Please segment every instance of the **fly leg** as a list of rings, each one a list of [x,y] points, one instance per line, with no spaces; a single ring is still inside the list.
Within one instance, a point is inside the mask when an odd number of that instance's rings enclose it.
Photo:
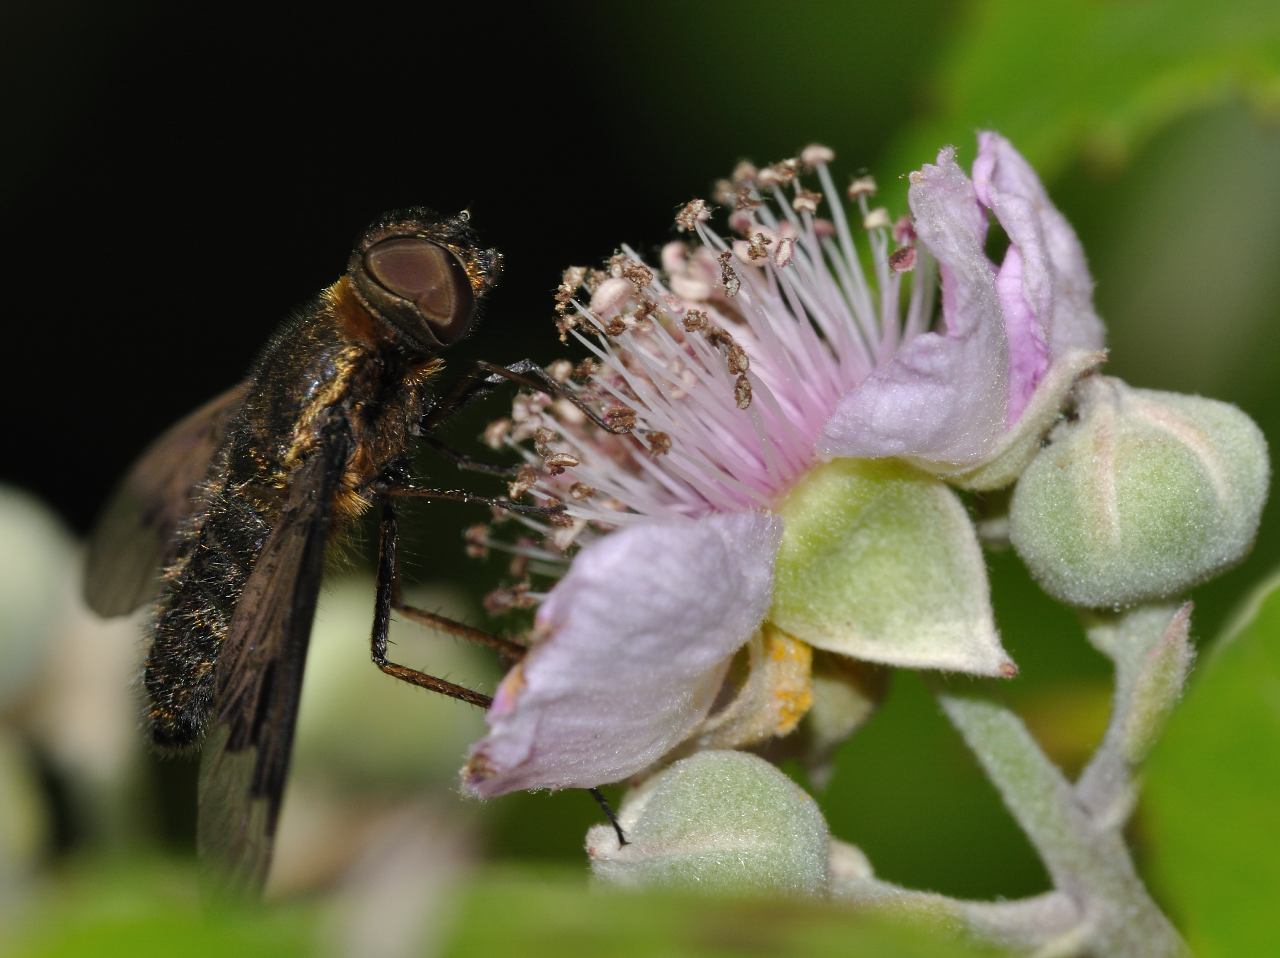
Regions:
[[[387,656],[390,619],[393,609],[432,626],[498,650],[506,657],[517,660],[524,654],[524,648],[507,640],[443,617],[404,605],[400,599],[398,560],[398,533],[395,513],[391,501],[383,500],[380,522],[379,547],[374,618],[371,633],[371,659],[385,673],[408,683],[487,709],[492,701],[490,697],[454,683],[390,661]]]
[[[463,490],[407,486],[382,486],[375,484],[373,490],[388,496],[421,498],[435,500],[482,504],[515,514],[546,520],[554,525],[563,524],[566,520],[563,506],[558,504],[551,506],[541,506],[518,502],[504,497],[488,497]]]
[[[392,609],[421,624],[495,650],[510,663],[518,662],[525,654],[525,647],[512,641],[433,612],[409,605],[401,598],[398,563],[398,530],[394,508],[390,500],[383,500],[380,524],[379,583],[383,579],[384,569],[389,582],[389,602]]]
[[[394,610],[417,622],[496,650],[509,663],[518,662],[528,650],[522,645],[435,613],[406,604],[401,600],[398,564],[398,530],[394,507],[389,498],[384,498],[381,509],[375,611],[371,640],[371,658],[384,673],[420,687],[441,693],[487,709],[492,703],[491,697],[388,660],[387,655],[390,614]],[[614,812],[601,792],[590,787],[589,792],[600,807],[616,833],[621,847],[628,842]],[[390,489],[388,495],[400,494],[401,490]]]
[[[419,441],[456,465],[460,470],[471,471],[510,480],[516,478],[518,467],[511,465],[501,465],[487,462],[457,451],[433,435],[428,434],[420,437]]]
[[[494,509],[545,521],[552,525],[564,525],[566,521],[563,504],[541,505],[520,502],[504,497],[492,497],[474,493],[466,490],[415,486],[413,482],[407,459],[401,458],[388,464],[379,477],[368,484],[363,491],[380,500],[384,500],[388,497],[403,497],[486,505]],[[496,467],[490,467],[484,471],[496,471]],[[454,457],[465,458],[461,454],[453,453]]]
[[[526,359],[505,366],[477,360],[470,369],[458,379],[447,393],[435,400],[418,425],[418,432],[422,442],[442,455],[461,469],[511,479],[517,476],[516,467],[496,465],[456,451],[434,435],[435,430],[473,400],[483,397],[505,383],[510,382],[570,402],[599,427],[613,434],[626,434],[632,430],[627,417],[615,418],[600,415],[574,388],[556,380],[534,362]]]
[[[615,434],[627,434],[632,430],[628,422],[611,420],[601,415],[570,386],[556,380],[537,364],[527,358],[506,366],[477,360],[473,367],[455,382],[454,387],[429,409],[423,419],[421,427],[423,435],[430,435],[432,430],[447,420],[470,401],[485,395],[504,382],[510,382],[570,402],[598,427]]]

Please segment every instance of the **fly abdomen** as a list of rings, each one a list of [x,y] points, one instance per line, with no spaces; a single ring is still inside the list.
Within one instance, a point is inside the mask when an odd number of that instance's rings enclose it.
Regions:
[[[179,750],[198,744],[212,709],[219,652],[269,526],[266,518],[240,497],[224,493],[213,496],[203,520],[190,533],[191,539],[177,565],[169,571],[168,582],[157,603],[152,644],[145,664],[144,681],[148,696],[147,720],[152,741],[160,748]]]

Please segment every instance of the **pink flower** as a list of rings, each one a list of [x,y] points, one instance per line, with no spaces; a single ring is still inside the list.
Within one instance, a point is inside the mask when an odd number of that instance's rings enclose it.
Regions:
[[[820,146],[760,172],[744,165],[718,191],[738,240],[726,240],[708,227],[706,208],[695,200],[676,219],[699,242],[668,244],[658,273],[625,248],[603,271],[570,270],[558,296],[562,332],[583,343],[594,358],[571,379],[566,363],[553,371],[603,421],[632,428],[625,436],[605,431],[566,400],[521,395],[506,442],[520,448],[530,468],[520,485],[541,502],[563,502],[573,527],[540,529],[549,545],[515,545],[534,570],[559,579],[547,595],[520,591],[523,601],[540,601],[530,653],[503,681],[464,773],[466,787],[484,797],[518,789],[594,786],[642,773],[678,749],[740,746],[790,731],[809,706],[811,649],[894,665],[1006,676],[1015,672],[995,633],[981,551],[964,507],[947,484],[986,490],[1013,482],[1058,414],[1076,377],[1102,361],[1103,328],[1091,305],[1091,282],[1078,241],[1023,158],[1002,137],[983,132],[971,182],[948,148],[910,179],[911,220],[897,223],[869,204],[875,185],[863,178],[849,188],[861,229],[851,227]],[[998,269],[984,252],[989,213],[1011,241]],[[732,661],[741,654],[746,674],[725,687]],[[803,171],[815,173],[822,193],[803,188]],[[935,289],[940,277],[941,318],[935,322]],[[585,283],[589,304],[575,297]]]

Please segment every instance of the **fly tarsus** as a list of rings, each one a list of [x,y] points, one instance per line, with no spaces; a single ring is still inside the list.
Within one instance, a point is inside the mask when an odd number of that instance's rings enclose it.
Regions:
[[[491,697],[432,675],[390,661],[387,656],[391,611],[397,609],[461,637],[479,641],[506,654],[523,655],[523,648],[498,637],[433,614],[404,605],[399,599],[398,544],[398,530],[394,508],[391,502],[384,500],[379,525],[379,548],[374,619],[371,631],[371,659],[384,673],[414,685],[487,709],[492,701]]]

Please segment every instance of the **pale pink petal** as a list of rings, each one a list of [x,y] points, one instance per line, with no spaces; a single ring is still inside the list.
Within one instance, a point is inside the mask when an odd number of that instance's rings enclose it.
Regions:
[[[916,335],[889,361],[842,398],[819,438],[818,451],[824,458],[909,456],[931,462],[959,464],[981,461],[1006,427],[1009,353],[993,268],[984,252],[985,218],[969,179],[955,163],[953,148],[940,151],[937,165],[928,165],[913,175],[909,195],[918,238],[939,262],[943,292],[943,331]]]
[[[488,797],[520,789],[588,787],[623,779],[650,766],[691,733],[711,707],[731,658],[759,626],[771,600],[774,562],[782,531],[781,520],[765,512],[739,512],[694,519],[647,521],[623,528],[584,548],[539,610],[537,627],[544,637],[504,680],[487,717],[490,733],[472,749],[463,784],[477,795]]]
[[[1006,424],[1012,426],[1020,418],[1036,388],[1043,378],[1050,364],[1049,349],[1044,329],[1039,322],[1035,312],[1024,296],[1023,260],[1018,247],[1010,245],[997,277],[997,291],[1003,307],[1010,354],[1009,404],[1006,413]]]
[[[991,132],[979,133],[979,150],[973,166],[974,186],[979,200],[992,211],[1010,239],[1010,248],[1000,272],[999,295],[1006,314],[1013,362],[1009,423],[1015,422],[1050,363],[1074,350],[1097,351],[1104,345],[1105,332],[1092,304],[1093,284],[1078,237],[1061,213],[1054,207],[1033,169],[1005,138]]]

